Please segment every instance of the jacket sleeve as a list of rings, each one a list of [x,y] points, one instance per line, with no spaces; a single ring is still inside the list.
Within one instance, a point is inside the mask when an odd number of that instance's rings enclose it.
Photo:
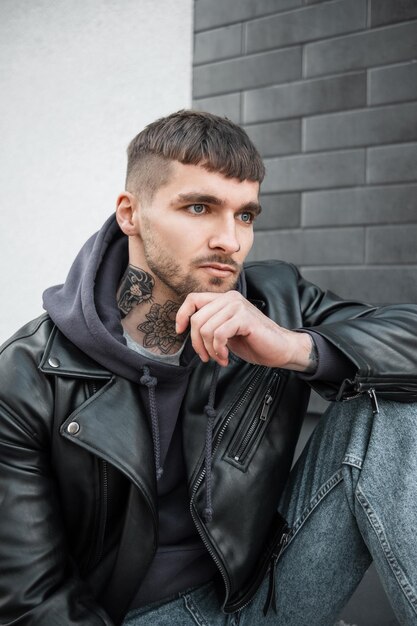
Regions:
[[[408,402],[417,401],[417,304],[404,304],[376,307],[353,301],[344,301],[330,291],[324,291],[304,279],[294,266],[297,278],[302,317],[302,326],[317,333],[341,351],[355,365],[355,373],[353,377],[345,380],[339,385],[316,381],[311,384],[323,396],[329,400],[346,399],[360,393],[375,392],[388,399]]]
[[[55,483],[51,471],[48,450],[48,434],[45,430],[44,414],[54,406],[50,401],[51,391],[41,377],[29,355],[23,346],[13,358],[8,358],[0,352],[0,623],[6,626],[112,626],[112,622],[103,609],[96,604],[85,584],[79,577],[67,551],[66,540]],[[18,357],[22,363],[17,366]]]

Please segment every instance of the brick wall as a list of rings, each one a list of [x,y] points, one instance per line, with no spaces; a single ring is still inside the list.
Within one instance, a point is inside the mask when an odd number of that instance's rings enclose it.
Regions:
[[[307,278],[342,295],[377,303],[417,300],[417,1],[411,0],[195,0],[194,107],[227,116],[243,125],[263,155],[267,168],[262,197],[263,212],[256,226],[258,232],[251,259],[280,258],[297,263]]]

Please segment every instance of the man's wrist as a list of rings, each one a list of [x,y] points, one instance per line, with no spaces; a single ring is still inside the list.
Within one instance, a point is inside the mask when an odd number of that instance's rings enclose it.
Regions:
[[[294,344],[292,351],[292,357],[285,367],[287,369],[311,375],[315,372],[318,366],[318,351],[313,337],[308,333],[301,331],[288,331],[291,333]]]
[[[311,345],[310,348],[310,352],[308,358],[309,362],[307,367],[304,371],[305,374],[310,374],[310,375],[315,373],[318,367],[318,363],[319,359],[318,351],[316,343],[314,339],[311,335],[307,333],[302,333],[308,336]]]

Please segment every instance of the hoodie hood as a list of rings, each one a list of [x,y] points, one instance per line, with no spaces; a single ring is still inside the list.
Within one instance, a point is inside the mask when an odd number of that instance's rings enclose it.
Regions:
[[[114,214],[107,220],[99,231],[89,238],[80,251],[71,267],[65,283],[47,288],[43,295],[43,306],[59,329],[70,341],[91,358],[110,371],[134,382],[138,382],[138,372],[143,371],[143,366],[150,365],[153,374],[158,377],[158,383],[164,381],[173,383],[200,362],[189,342],[184,351],[183,358],[184,365],[179,367],[153,360],[149,360],[127,347],[121,323],[121,315],[115,296],[121,279],[128,264],[128,237],[121,231]],[[245,295],[246,287],[243,273],[241,273],[237,289]]]
[[[166,381],[174,382],[196,364],[197,357],[189,344],[184,352],[184,361],[186,365],[180,367],[147,359],[127,347],[121,323],[121,314],[115,296],[122,276],[128,264],[128,238],[120,229],[113,214],[98,232],[88,239],[75,259],[64,284],[48,288],[43,295],[43,306],[62,333],[76,346],[94,360],[110,371],[134,382],[138,382],[139,374],[145,365],[151,365],[152,373],[157,376],[159,382]]]

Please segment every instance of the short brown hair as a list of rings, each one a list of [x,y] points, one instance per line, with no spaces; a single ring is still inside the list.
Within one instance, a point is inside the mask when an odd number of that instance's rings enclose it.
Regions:
[[[210,113],[190,110],[182,110],[159,119],[145,127],[130,143],[127,150],[128,158],[126,188],[131,191],[142,193],[151,198],[158,188],[167,182],[169,175],[169,162],[175,160],[185,164],[201,165],[209,171],[219,172],[227,177],[262,182],[265,174],[264,164],[257,150],[243,129],[228,119]]]

